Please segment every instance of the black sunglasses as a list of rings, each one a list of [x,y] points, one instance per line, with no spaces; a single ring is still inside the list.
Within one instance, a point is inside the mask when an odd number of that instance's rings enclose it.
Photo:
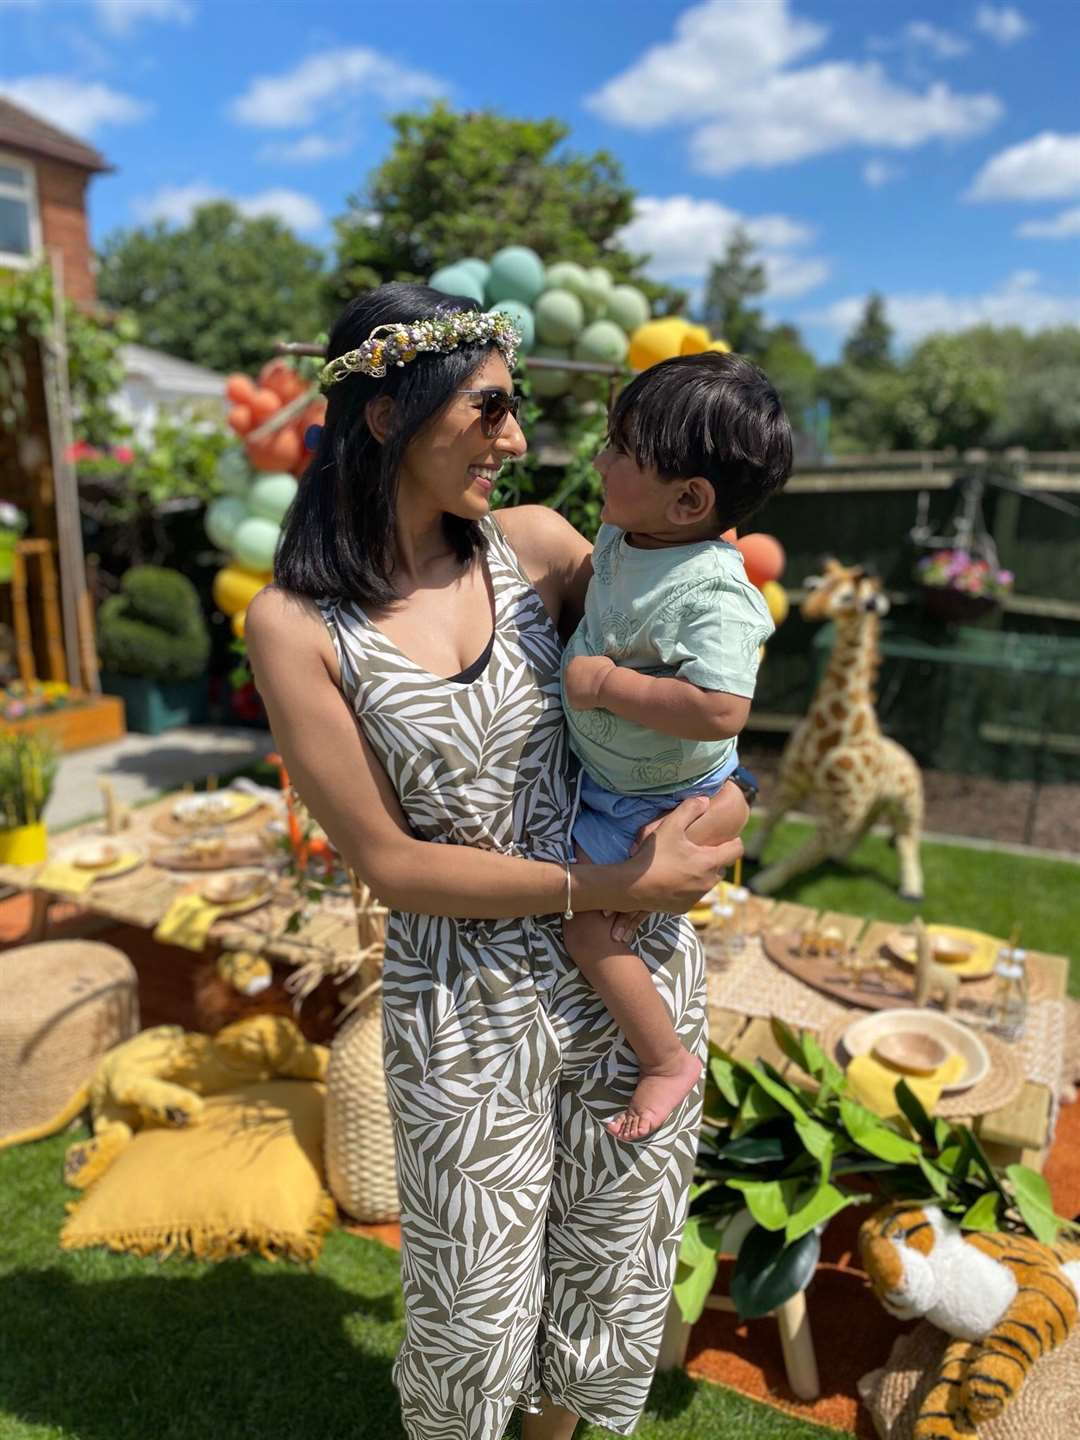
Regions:
[[[509,414],[517,418],[521,402],[521,396],[495,388],[465,389],[456,392],[461,394],[482,397],[479,407],[482,432],[486,439],[496,438],[501,432]]]

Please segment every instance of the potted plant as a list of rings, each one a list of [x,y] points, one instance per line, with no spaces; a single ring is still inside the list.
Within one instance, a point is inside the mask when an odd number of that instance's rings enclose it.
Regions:
[[[994,559],[976,556],[964,549],[940,549],[923,556],[916,564],[915,577],[920,587],[924,605],[930,614],[946,622],[961,623],[975,619],[996,609],[1012,588],[1014,578],[1011,572],[998,567]]]
[[[121,592],[106,599],[98,610],[98,643],[102,666],[102,690],[123,698],[128,728],[154,736],[173,726],[201,721],[206,717],[208,702],[207,664],[211,640],[195,587],[178,571],[152,566],[137,566],[128,571],[121,582]]]
[[[47,835],[42,813],[51,794],[57,766],[57,748],[48,736],[27,733],[1,732],[0,737],[0,863],[26,865],[41,863],[47,858]]]
[[[0,583],[10,580],[12,573],[15,545],[25,530],[27,523],[26,516],[11,502],[0,500]]]

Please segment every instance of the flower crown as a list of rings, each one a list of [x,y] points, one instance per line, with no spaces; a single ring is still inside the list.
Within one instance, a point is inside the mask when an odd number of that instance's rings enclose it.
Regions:
[[[502,352],[510,369],[515,367],[517,350],[522,338],[522,330],[510,315],[503,311],[485,312],[461,310],[412,322],[398,322],[377,326],[360,347],[335,358],[325,365],[318,377],[323,390],[356,371],[377,378],[385,377],[389,365],[402,366],[422,352],[450,352],[463,343],[495,342]]]

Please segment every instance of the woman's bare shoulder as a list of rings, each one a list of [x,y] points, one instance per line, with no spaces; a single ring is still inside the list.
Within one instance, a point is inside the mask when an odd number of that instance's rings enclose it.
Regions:
[[[295,662],[305,654],[319,657],[335,681],[339,684],[338,663],[328,631],[315,600],[270,583],[257,593],[247,608],[244,621],[244,637],[251,657],[274,653],[281,655],[287,652]]]
[[[497,510],[492,513],[527,568],[544,574],[554,570],[573,570],[593,548],[559,511],[543,505],[522,505]]]

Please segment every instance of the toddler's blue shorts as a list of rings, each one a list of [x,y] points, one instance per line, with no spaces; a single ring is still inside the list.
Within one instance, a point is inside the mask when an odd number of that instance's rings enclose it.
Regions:
[[[614,792],[599,783],[585,770],[582,775],[579,810],[572,831],[573,840],[592,862],[600,864],[618,863],[628,858],[631,846],[643,825],[675,808],[684,800],[692,796],[715,794],[739,767],[738,755],[733,751],[723,764],[690,786],[667,794],[627,795]]]

